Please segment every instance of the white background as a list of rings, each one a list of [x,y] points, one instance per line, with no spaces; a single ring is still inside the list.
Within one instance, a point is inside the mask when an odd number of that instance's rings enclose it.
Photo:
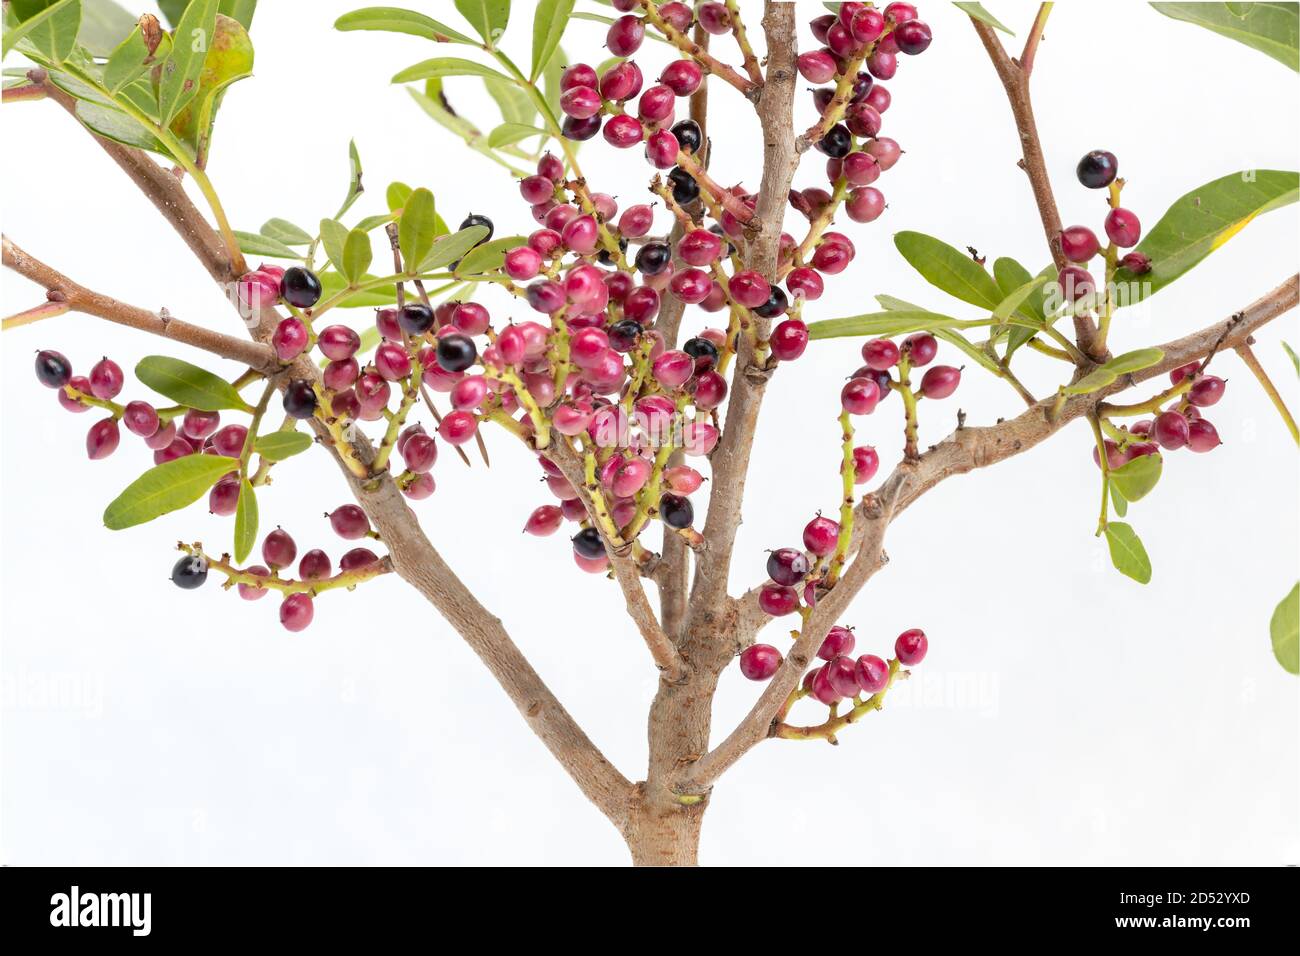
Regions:
[[[891,566],[872,581],[843,623],[856,624],[860,650],[885,654],[904,627],[926,628],[931,655],[881,712],[843,734],[841,747],[768,741],[718,783],[706,822],[701,859],[708,864],[1277,864],[1298,862],[1297,683],[1272,659],[1268,617],[1297,576],[1297,456],[1278,418],[1239,360],[1226,354],[1215,369],[1231,379],[1226,400],[1211,413],[1226,443],[1213,455],[1170,454],[1160,488],[1129,513],[1155,563],[1147,588],[1115,573],[1096,538],[1097,478],[1082,421],[1030,454],[939,487],[890,530]],[[3,335],[4,861],[19,864],[623,863],[622,842],[529,733],[500,690],[447,625],[395,577],[318,600],[316,623],[300,636],[279,628],[274,598],[248,605],[214,587],[183,593],[166,582],[178,537],[226,547],[231,525],[198,507],[124,533],[102,529],[103,505],[150,462],[133,436],[109,461],[86,462],[82,437],[95,415],[68,416],[30,375],[33,350],[59,348],[84,372],[104,352],[129,369],[143,354],[177,349],[89,317],[71,316]],[[389,180],[430,186],[452,224],[470,210],[492,215],[501,235],[534,228],[508,176],[430,122],[388,77],[413,61],[459,52],[400,35],[335,33],[333,18],[356,4],[262,2],[254,24],[257,77],[230,90],[221,118],[210,172],[238,229],[281,215],[306,226],[334,211],[346,188],[346,142],[356,137],[371,190],[352,216],[378,211]],[[1126,202],[1149,228],[1184,191],[1237,169],[1297,167],[1297,77],[1272,59],[1133,3],[1111,18],[1093,4],[1063,3],[1052,16],[1033,79],[1040,127],[1064,220],[1100,228],[1104,197],[1073,182],[1073,164],[1087,149],[1106,147],[1119,157]],[[524,516],[549,498],[525,452],[490,433],[493,467],[467,469],[444,448],[435,496],[419,507],[428,532],[609,757],[633,780],[642,775],[653,671],[611,583],[575,570],[565,540],[521,537]],[[1040,267],[1047,257],[1002,91],[967,20],[945,3],[921,8],[937,37],[927,55],[903,63],[884,127],[908,152],[880,184],[891,206],[874,226],[845,225],[860,250],[850,274],[831,281],[812,318],[873,311],[872,293],[889,293],[942,310],[963,308],[924,284],[893,250],[891,233],[906,227]],[[27,249],[102,292],[238,334],[241,326],[181,243],[99,150],[52,103],[4,107],[3,230]],[[794,543],[812,512],[836,507],[837,392],[859,342],[816,343],[769,387],[735,566],[736,590],[761,578],[765,549]],[[1138,314],[1120,313],[1114,350],[1156,343],[1220,320],[1285,279],[1298,262],[1296,206],[1264,217]],[[345,500],[336,470],[316,451],[280,467],[261,498],[264,528],[284,524],[301,546],[344,550],[320,514]],[[715,172],[757,186],[757,124],[730,87],[713,86]],[[957,397],[923,408],[922,442],[938,442],[962,407],[977,424],[1019,411],[1006,385],[970,370]],[[649,168],[595,140],[582,150],[588,177],[626,202],[641,200]],[[1297,382],[1278,340],[1300,344],[1294,313],[1264,329],[1256,351],[1295,409]],[[759,692],[732,668],[721,684],[714,727],[720,740]],[[890,463],[901,446],[897,407],[886,404],[861,430]],[[448,81],[456,105],[488,129],[496,114],[473,80]],[[602,30],[579,22],[564,43],[572,58],[604,59]],[[522,62],[530,49],[529,5],[517,3],[506,46]],[[1047,359],[1025,353],[1026,382],[1043,395],[1061,376]],[[35,288],[5,273],[5,314],[39,302]],[[1024,37],[1034,6],[1001,0],[993,10]],[[668,49],[649,42],[640,58],[651,77]],[[796,184],[820,184],[822,160],[812,153]]]

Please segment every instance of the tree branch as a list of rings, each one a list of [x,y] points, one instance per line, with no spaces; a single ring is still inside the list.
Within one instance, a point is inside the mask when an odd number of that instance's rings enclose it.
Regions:
[[[1023,153],[1020,165],[1028,176],[1051,255],[1058,272],[1069,265],[1062,250],[1060,238],[1062,227],[1036,125],[1029,93],[1029,72],[1009,57],[994,30],[972,17],[972,23],[983,44],[1004,87],[1019,133]],[[1104,356],[1094,353],[1097,346],[1097,328],[1090,315],[1083,313],[1074,317],[1077,345],[1090,358],[1099,360]],[[1046,16],[1041,12],[1034,28],[1036,36]]]
[[[713,480],[704,535],[708,547],[699,557],[692,590],[689,629],[720,620],[719,612],[726,604],[726,590],[733,548],[741,518],[744,484],[765,385],[772,372],[756,363],[755,344],[768,338],[767,321],[755,316],[757,326],[751,335],[742,335],[722,437],[711,459]],[[795,4],[767,0],[762,24],[767,42],[767,72],[757,109],[762,128],[764,147],[763,173],[755,216],[749,225],[752,236],[747,249],[747,266],[775,280],[780,237],[790,185],[799,162],[793,123],[793,102],[797,75],[796,64]]]
[[[876,493],[865,496],[855,528],[859,554],[840,581],[818,603],[783,664],[737,728],[689,770],[679,792],[702,793],[722,773],[770,733],[775,715],[799,682],[830,627],[880,566],[885,532],[890,522],[930,489],[950,477],[992,465],[1030,449],[1062,429],[1069,422],[1093,412],[1106,398],[1220,349],[1235,348],[1248,340],[1256,330],[1297,305],[1300,300],[1300,275],[1295,275],[1227,320],[1161,346],[1164,356],[1158,364],[1121,378],[1094,393],[1076,396],[1066,402],[1055,419],[1051,414],[1055,399],[1044,400],[1014,419],[989,427],[960,428],[914,461],[901,462]]]
[[[45,288],[52,302],[62,303],[67,309],[96,316],[121,325],[147,332],[210,352],[224,358],[243,363],[256,370],[268,374],[277,370],[280,364],[271,346],[238,338],[133,306],[85,288],[23,250],[5,236],[3,240],[3,264],[11,269]]]
[[[534,732],[584,793],[622,832],[628,828],[629,805],[635,794],[632,784],[604,756],[540,678],[496,617],[481,605],[431,544],[389,473],[367,478],[354,475],[335,449],[335,457],[359,502],[387,547],[394,570],[434,606],[481,659]],[[243,271],[243,263],[232,264],[219,238],[177,184],[158,179],[167,175],[140,151],[91,135],[113,157],[177,231],[215,280],[224,285]],[[249,324],[250,336],[265,345],[281,317],[274,308],[262,308]],[[320,371],[305,354],[291,363],[289,376],[319,381]],[[373,448],[361,437],[355,450],[366,463],[373,459]],[[317,433],[328,439],[328,432],[319,420],[312,421]]]

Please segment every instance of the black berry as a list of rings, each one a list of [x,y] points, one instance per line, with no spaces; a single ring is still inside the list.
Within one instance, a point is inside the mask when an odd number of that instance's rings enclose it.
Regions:
[[[594,137],[601,129],[601,116],[597,115],[581,119],[566,115],[562,125],[562,135],[567,139],[574,141],[585,141]]]
[[[71,365],[67,358],[57,351],[45,350],[37,353],[35,363],[35,370],[39,381],[44,385],[50,388],[61,388],[69,382],[72,374]]]
[[[471,366],[477,358],[476,346],[469,336],[457,332],[440,337],[436,349],[437,364],[445,371],[454,373],[463,371]]]
[[[489,241],[492,237],[494,233],[494,225],[491,219],[485,216],[477,214],[470,214],[460,223],[459,230],[464,230],[476,226],[481,226],[486,227],[487,233],[481,241],[480,239],[480,244]]]
[[[208,573],[208,565],[206,560],[201,556],[186,555],[179,559],[174,566],[171,574],[171,578],[174,584],[183,589],[190,590],[198,588],[205,583]]]
[[[719,350],[713,342],[703,337],[695,337],[688,340],[683,344],[682,349],[695,360],[695,367],[697,371],[706,370],[716,365],[719,359]]]
[[[788,305],[787,297],[783,289],[775,285],[771,285],[768,299],[760,305],[754,308],[754,312],[764,318],[772,318],[782,315],[787,311]]]
[[[317,276],[307,269],[295,266],[287,269],[281,279],[280,292],[285,301],[298,308],[310,308],[318,302],[322,293],[322,286]]]
[[[398,324],[409,335],[422,335],[433,326],[435,319],[433,310],[421,303],[412,303],[404,306],[398,313]]]
[[[667,266],[671,260],[671,252],[667,243],[657,242],[643,244],[636,254],[634,261],[636,268],[644,275],[651,276],[662,272]]]
[[[661,496],[659,507],[659,515],[664,524],[672,528],[681,529],[690,527],[694,519],[693,506],[689,498],[671,493],[666,493]]]
[[[598,530],[594,528],[586,528],[576,534],[572,540],[574,550],[579,556],[592,560],[606,556],[605,546]]]
[[[671,132],[675,136],[682,151],[689,153],[698,152],[702,142],[702,133],[698,124],[693,120],[687,119],[679,122],[671,128]]]
[[[833,158],[841,158],[849,154],[852,148],[852,136],[848,129],[840,123],[830,129],[826,134],[816,145],[817,149],[823,153]]]
[[[289,383],[285,390],[283,400],[284,411],[291,417],[298,419],[308,419],[314,415],[317,405],[317,401],[312,382],[300,378]]]
[[[1096,189],[1108,187],[1116,178],[1118,167],[1117,159],[1112,153],[1102,150],[1093,150],[1085,155],[1079,162],[1076,170],[1078,178],[1081,184],[1088,188]]]
[[[635,348],[642,330],[640,324],[630,319],[623,319],[608,329],[609,346],[619,353],[629,353]]]
[[[699,185],[693,177],[684,169],[677,167],[669,173],[668,178],[672,186],[674,200],[681,205],[686,205],[696,200],[699,195]]]

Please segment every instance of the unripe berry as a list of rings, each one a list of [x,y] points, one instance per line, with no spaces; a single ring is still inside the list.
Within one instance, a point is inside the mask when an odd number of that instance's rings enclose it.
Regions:
[[[1187,394],[1187,401],[1192,405],[1199,407],[1208,407],[1217,403],[1223,396],[1227,383],[1219,377],[1206,375],[1195,381]]]
[[[665,68],[659,77],[659,81],[670,89],[677,96],[681,97],[690,96],[698,90],[703,78],[702,70],[693,60],[685,59],[680,59],[674,61]],[[660,10],[661,16],[665,8],[661,6]]]
[[[655,379],[661,386],[670,391],[678,388],[690,379],[694,371],[694,360],[686,352],[678,350],[670,350],[662,354],[653,362],[652,371]]]
[[[753,644],[742,651],[739,657],[739,664],[742,675],[751,680],[758,681],[770,679],[780,667],[782,662],[782,657],[778,649],[771,645],[765,644]]]
[[[883,80],[889,80],[895,76],[897,68],[897,60],[895,54],[878,49],[867,60],[867,68],[873,77]]]
[[[854,40],[861,44],[866,44],[876,41],[883,31],[885,24],[885,18],[879,11],[873,8],[867,7],[853,13],[847,25]]]
[[[723,35],[732,29],[731,14],[724,4],[716,2],[704,2],[697,7],[696,14],[699,25],[707,32],[714,35]]]
[[[690,422],[682,427],[683,450],[688,456],[701,457],[708,456],[717,445],[719,434],[717,428],[711,425],[700,422]]]
[[[1086,154],[1079,162],[1076,169],[1076,173],[1080,183],[1086,187],[1095,189],[1108,187],[1116,178],[1118,169],[1116,157],[1112,153],[1102,150],[1095,150]]]
[[[928,369],[923,376],[920,387],[921,394],[930,399],[942,399],[950,396],[957,388],[960,383],[961,369],[950,366],[939,365]]]
[[[835,658],[825,666],[826,678],[832,689],[841,697],[855,697],[860,688],[857,678],[856,662],[847,656],[842,655]]]
[[[728,285],[732,299],[746,308],[754,308],[767,302],[771,292],[771,287],[765,278],[758,272],[751,270],[743,270],[733,275]]]
[[[128,430],[137,435],[147,438],[157,433],[160,422],[157,412],[149,403],[142,401],[132,401],[125,406],[122,421]]]
[[[600,95],[605,99],[617,102],[622,102],[634,97],[642,90],[643,78],[640,70],[634,61],[626,61],[612,65],[600,79],[599,88]]]
[[[331,526],[340,537],[351,540],[366,537],[370,530],[370,523],[363,509],[354,504],[344,504],[328,515]]]
[[[669,130],[658,130],[648,137],[645,152],[646,160],[657,169],[669,169],[675,166],[679,149],[679,144],[675,136]]]
[[[663,483],[670,490],[677,494],[686,495],[692,494],[702,486],[703,478],[699,472],[688,466],[675,466],[664,470],[663,475]]]
[[[116,419],[110,417],[97,422],[90,427],[86,439],[86,448],[88,456],[91,460],[97,460],[105,458],[112,454],[118,446],[120,441],[120,432]]]
[[[260,585],[253,585],[241,582],[237,589],[240,597],[247,601],[255,601],[265,597],[268,592],[267,587]],[[245,569],[247,573],[262,578],[269,577],[269,570],[258,564]]]
[[[677,244],[677,255],[690,266],[707,266],[721,255],[722,241],[718,236],[706,229],[692,229]]]
[[[817,84],[829,83],[836,76],[837,68],[835,58],[826,52],[818,50],[800,54],[797,61],[797,67],[801,76],[809,82]]]
[[[568,66],[562,71],[560,81],[560,90],[567,91],[576,87],[595,87],[598,81],[597,74],[591,66],[581,63]]]
[[[376,327],[383,339],[394,341],[402,341],[401,327],[398,322],[398,314],[396,309],[387,308],[376,310]]]
[[[1069,301],[1077,301],[1094,294],[1096,290],[1094,280],[1089,272],[1076,266],[1070,266],[1061,270],[1058,276],[1057,285],[1062,295]]]
[[[904,340],[902,351],[907,357],[912,367],[922,367],[929,364],[936,356],[938,347],[936,339],[931,334],[922,332],[910,335]]]
[[[606,141],[616,148],[630,148],[643,140],[643,128],[640,121],[634,117],[626,114],[612,116],[606,123],[603,131]]]
[[[928,639],[922,630],[913,628],[903,632],[897,639],[895,646],[895,655],[901,664],[908,666],[918,665],[925,658],[928,648]]]
[[[841,402],[843,409],[852,415],[865,415],[873,412],[881,397],[879,387],[874,381],[864,378],[853,378],[841,390]]]
[[[1197,419],[1189,422],[1189,433],[1188,446],[1193,452],[1202,453],[1210,451],[1219,446],[1221,441],[1216,428],[1209,421],[1202,419]]]
[[[306,581],[324,580],[330,577],[332,573],[332,566],[329,556],[322,549],[312,549],[304,554],[298,564],[298,575],[301,580]]]
[[[447,414],[438,428],[439,435],[451,445],[461,445],[472,439],[477,429],[477,420],[474,415],[466,411],[456,410]]]
[[[1185,364],[1174,369],[1169,373],[1169,377],[1172,384],[1177,385],[1185,378],[1190,375],[1194,375],[1198,373],[1200,368],[1200,362],[1194,361]]]
[[[896,28],[892,35],[900,51],[908,55],[916,55],[925,51],[929,46],[932,40],[932,34],[929,26],[921,21],[912,19],[902,23]]]
[[[783,616],[794,612],[799,607],[799,597],[793,588],[769,582],[760,589],[758,600],[760,608],[766,613],[772,616]]]
[[[698,374],[696,380],[693,394],[695,406],[700,409],[711,410],[720,406],[726,396],[728,387],[725,378],[716,371],[710,370]]]
[[[90,393],[101,400],[110,400],[120,393],[124,383],[124,377],[121,367],[108,358],[103,358],[93,366],[89,375]]]
[[[182,431],[188,438],[199,440],[205,439],[213,434],[219,426],[220,420],[220,412],[190,409],[185,414],[182,420]]]
[[[675,104],[675,94],[668,86],[661,84],[656,84],[643,92],[638,102],[638,117],[648,123],[659,123],[663,122],[673,115]]]
[[[556,532],[562,524],[564,519],[562,510],[558,506],[552,505],[542,505],[535,509],[530,515],[524,527],[524,532],[541,537],[548,536]]]
[[[285,596],[279,610],[280,623],[291,632],[300,632],[310,625],[314,616],[314,608],[311,596],[303,591]]]
[[[1100,246],[1099,240],[1092,230],[1084,226],[1075,225],[1062,230],[1060,237],[1062,252],[1066,259],[1072,262],[1085,263],[1098,253]]]
[[[237,474],[225,476],[215,483],[209,493],[208,502],[210,513],[220,516],[228,516],[234,514],[237,508],[241,487]]]
[[[836,625],[829,630],[817,654],[822,660],[831,661],[840,656],[850,654],[855,646],[856,640],[852,630],[847,627]]]
[[[845,115],[845,123],[849,131],[855,136],[862,138],[871,138],[878,134],[882,125],[881,115],[869,104],[864,101],[850,105]]]
[[[897,364],[901,356],[898,346],[888,339],[874,339],[865,343],[861,350],[862,357],[869,368],[879,371],[887,370]]]
[[[348,389],[355,383],[360,374],[360,366],[355,358],[350,358],[344,361],[336,361],[328,363],[325,367],[322,374],[323,383],[326,388],[336,392]]]
[[[1189,424],[1185,416],[1178,412],[1171,410],[1160,414],[1155,420],[1152,430],[1153,436],[1160,447],[1170,450],[1176,450],[1187,445],[1189,438]]]
[[[318,337],[317,346],[325,357],[334,361],[343,361],[352,357],[360,347],[360,338],[354,330],[347,326],[339,324],[335,324],[327,327],[320,332]]]
[[[228,457],[237,458],[241,455],[248,436],[248,428],[238,424],[230,424],[219,429],[211,438],[212,446],[217,454]]]
[[[855,186],[866,186],[876,181],[879,177],[882,168],[879,162],[867,152],[855,152],[850,154],[842,160],[841,173],[849,184]]]
[[[651,206],[644,204],[637,204],[626,208],[621,215],[618,222],[618,228],[621,235],[628,238],[640,238],[647,234],[653,223],[653,210]]]
[[[838,522],[819,515],[810,521],[803,530],[803,543],[805,548],[814,555],[821,557],[829,555],[835,551],[837,545],[840,528]]]
[[[855,669],[858,684],[862,691],[868,694],[875,694],[887,689],[889,682],[889,673],[888,664],[877,655],[861,655],[857,660]]]
[[[1105,221],[1105,230],[1108,237],[1117,247],[1126,248],[1136,245],[1141,237],[1141,226],[1138,217],[1129,210],[1121,208],[1110,209]]]
[[[389,382],[403,380],[411,374],[412,366],[411,360],[405,348],[395,343],[389,342],[383,342],[376,349],[374,359],[374,366],[379,375]]]
[[[1149,257],[1142,253],[1136,252],[1125,254],[1119,261],[1119,265],[1130,272],[1135,275],[1143,275],[1150,271],[1151,267],[1151,261]]]
[[[645,37],[645,26],[641,18],[630,14],[618,18],[611,24],[607,32],[606,45],[613,56],[623,57],[632,56],[640,47]]]
[[[379,560],[377,555],[369,549],[364,547],[359,547],[350,550],[341,556],[339,563],[340,571],[345,573],[358,570],[376,564]]]
[[[857,446],[852,451],[855,484],[865,484],[873,478],[878,470],[879,464],[879,456],[873,446]]]
[[[659,13],[663,20],[679,32],[683,33],[688,30],[694,19],[694,15],[690,7],[686,3],[675,1],[659,6]],[[635,0],[624,0],[632,3],[635,10]]]
[[[828,706],[835,703],[841,699],[841,695],[833,688],[829,682],[827,669],[829,665],[823,665],[814,672],[809,688],[814,699]]]

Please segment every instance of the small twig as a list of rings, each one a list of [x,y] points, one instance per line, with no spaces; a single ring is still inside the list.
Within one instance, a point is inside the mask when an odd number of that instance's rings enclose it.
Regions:
[[[1279,413],[1295,442],[1300,446],[1300,431],[1295,420],[1277,389],[1254,353],[1249,341],[1237,346],[1235,350],[1242,360],[1255,376]]]

